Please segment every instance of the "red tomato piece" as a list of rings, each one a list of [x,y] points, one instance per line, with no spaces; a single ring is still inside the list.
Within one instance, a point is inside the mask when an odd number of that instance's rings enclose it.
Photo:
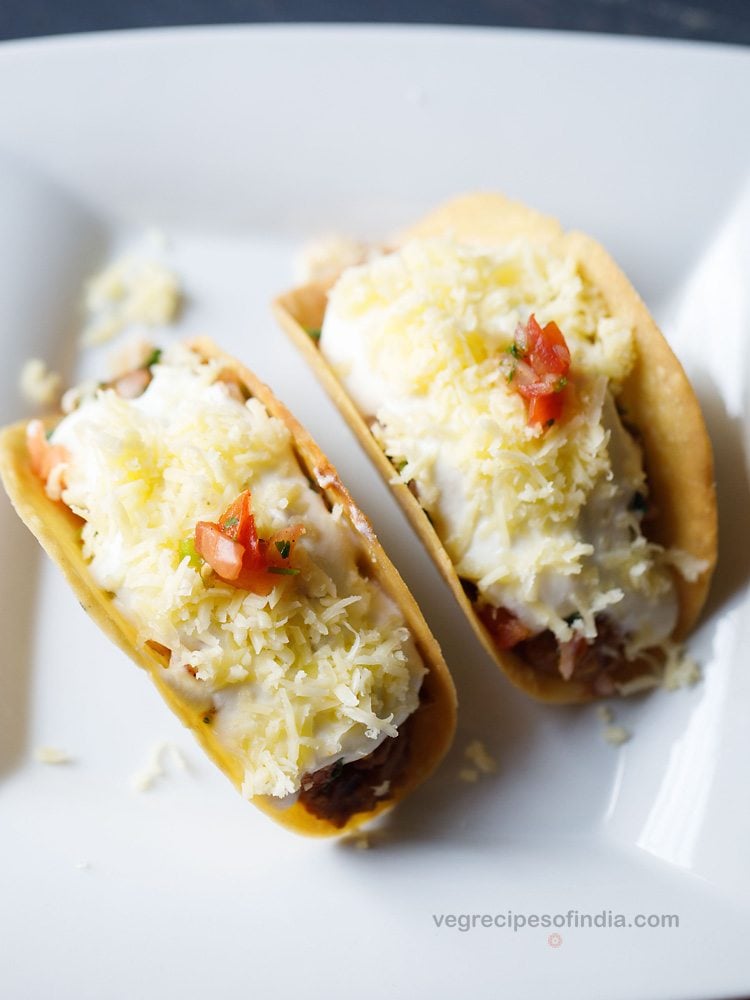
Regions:
[[[221,530],[220,526],[212,522],[202,522],[197,523],[195,531],[195,547],[196,551],[222,579],[232,582],[236,580],[240,574],[243,565],[244,547]]]
[[[532,631],[516,616],[504,608],[487,605],[478,610],[479,616],[491,635],[496,645],[501,649],[511,649],[520,642],[531,637]]]
[[[300,524],[289,526],[267,540],[259,539],[252,509],[252,498],[249,490],[245,490],[224,511],[218,522],[199,522],[195,527],[195,550],[214,570],[220,578],[238,588],[248,590],[261,595],[267,595],[278,581],[279,576],[295,575],[300,571],[290,566],[290,561],[296,542],[306,529]]]
[[[544,426],[551,426],[554,422],[559,420],[562,414],[564,401],[562,391],[551,394],[539,395],[530,398],[528,408],[528,419],[530,424],[538,424]]]
[[[508,377],[519,393],[528,401],[528,424],[548,426],[560,419],[563,411],[565,390],[570,363],[570,353],[562,333],[554,322],[547,323],[542,329],[532,313],[526,325],[518,328],[512,351],[515,361]]]

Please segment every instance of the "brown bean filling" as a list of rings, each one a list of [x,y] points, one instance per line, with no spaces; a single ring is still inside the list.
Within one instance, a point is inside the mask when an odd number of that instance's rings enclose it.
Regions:
[[[303,777],[298,802],[314,816],[328,821],[338,828],[343,827],[354,814],[362,812],[370,812],[380,803],[392,797],[405,771],[410,755],[414,713],[400,727],[397,737],[387,737],[376,750],[364,758],[344,764],[340,761]],[[391,783],[385,792],[380,788],[387,781]]]

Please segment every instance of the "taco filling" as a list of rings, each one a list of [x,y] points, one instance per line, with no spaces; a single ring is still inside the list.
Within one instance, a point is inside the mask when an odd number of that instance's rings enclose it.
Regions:
[[[116,607],[137,629],[138,639],[164,655],[163,679],[185,702],[207,706],[202,716],[221,746],[244,763],[243,795],[303,803],[309,812],[342,826],[354,812],[372,809],[397,784],[409,752],[409,719],[419,705],[424,666],[400,609],[363,567],[361,540],[338,506],[331,509],[301,468],[288,428],[246,392],[235,376],[180,345],[154,356],[142,369],[85,397],[47,435],[37,420],[28,427],[29,454],[50,498],[62,500],[81,520],[81,548],[94,582],[112,595]]]
[[[490,250],[444,238],[413,240],[396,252],[343,272],[330,292],[318,345],[394,466],[397,480],[409,486],[430,519],[478,615],[499,650],[511,649],[538,671],[589,682],[601,695],[614,690],[612,676],[623,663],[657,669],[679,618],[674,570],[694,580],[707,565],[683,552],[665,549],[648,538],[649,488],[638,436],[618,402],[619,392],[635,361],[632,329],[608,310],[602,295],[582,277],[574,259],[522,240]]]

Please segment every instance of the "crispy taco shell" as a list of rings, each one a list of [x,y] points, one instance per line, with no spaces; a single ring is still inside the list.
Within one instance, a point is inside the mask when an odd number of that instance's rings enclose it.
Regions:
[[[447,202],[396,238],[398,246],[410,239],[449,235],[466,242],[492,246],[520,238],[573,255],[583,275],[599,289],[611,311],[633,326],[637,361],[617,398],[629,425],[637,429],[643,448],[650,493],[656,513],[647,528],[648,537],[664,546],[679,548],[706,562],[707,568],[693,583],[674,573],[680,615],[673,638],[684,639],[697,620],[706,597],[717,553],[717,523],[712,451],[699,404],[684,371],[629,280],[602,247],[582,232],[565,233],[557,221],[495,194],[471,194]],[[380,448],[365,421],[309,333],[321,330],[325,313],[328,287],[312,284],[281,295],[273,304],[277,319],[313,369],[401,505],[485,648],[512,682],[527,693],[547,702],[576,703],[593,700],[597,695],[587,681],[543,673],[511,651],[499,649],[477,615],[442,544],[420,504],[406,485],[393,482],[393,466]],[[622,664],[613,677],[620,684],[644,671],[642,663]]]
[[[406,762],[391,784],[390,794],[369,811],[353,813],[343,825],[312,814],[298,802],[286,808],[277,808],[270,797],[259,797],[251,801],[274,819],[295,832],[321,836],[350,832],[403,798],[433,771],[451,744],[455,728],[456,693],[438,645],[405,584],[381,548],[368,521],[347,492],[336,471],[306,431],[272,393],[250,370],[220,351],[208,339],[200,338],[187,344],[206,359],[219,359],[224,370],[232,371],[242,385],[290,430],[301,467],[331,506],[339,503],[356,532],[361,549],[358,560],[363,571],[381,586],[401,609],[428,672],[423,679],[418,708],[410,718]],[[203,722],[211,703],[189,702],[177,694],[162,677],[166,656],[148,645],[138,644],[135,627],[116,609],[111,596],[94,584],[81,552],[80,521],[63,503],[49,500],[41,481],[30,469],[24,421],[0,431],[0,470],[4,486],[18,514],[62,571],[86,612],[115,643],[148,673],[168,705],[237,788],[241,788],[244,776],[241,761],[219,744],[211,727]]]

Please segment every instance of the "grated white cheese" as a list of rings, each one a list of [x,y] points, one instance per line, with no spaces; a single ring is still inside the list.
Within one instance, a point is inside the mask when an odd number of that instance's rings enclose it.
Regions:
[[[600,705],[596,707],[596,714],[599,720],[605,723],[611,723],[614,718],[614,713],[611,707],[606,705]]]
[[[624,727],[619,725],[607,725],[603,731],[603,735],[606,742],[614,746],[620,746],[631,739],[632,733]]]
[[[35,759],[39,762],[48,765],[65,765],[73,762],[73,758],[65,751],[59,748],[48,746],[40,746],[35,749],[34,754]]]
[[[332,518],[321,495],[312,489],[297,460],[288,430],[253,398],[242,404],[225,390],[215,363],[203,364],[188,350],[176,345],[166,350],[145,393],[134,400],[103,389],[59,423],[50,440],[64,445],[73,457],[64,468],[64,501],[83,518],[83,552],[97,584],[114,594],[117,607],[137,625],[140,642],[155,641],[173,652],[163,677],[187,700],[211,698],[215,712],[211,724],[217,740],[245,763],[244,794],[286,796],[299,790],[302,775],[340,759],[353,760],[371,753],[416,708],[424,667],[400,611],[377,584],[359,573],[357,534],[345,520]],[[234,588],[180,555],[180,544],[193,537],[197,520],[214,521],[245,488],[251,489],[258,531],[262,538],[301,521],[306,531],[294,550],[299,576],[283,577],[267,597]],[[147,786],[157,778],[158,758],[136,779]]]
[[[68,752],[57,747],[37,747],[34,753],[34,759],[41,764],[73,764],[73,759]]]
[[[182,293],[178,278],[159,257],[164,253],[156,244],[158,240],[151,238],[143,247],[120,257],[88,281],[85,292],[85,305],[87,320],[81,339],[82,346],[93,346],[106,342],[128,327],[154,327],[167,325],[175,321],[181,307]]]
[[[52,406],[59,400],[62,386],[62,379],[61,375],[49,369],[43,360],[36,358],[30,358],[23,365],[19,379],[19,385],[22,395],[28,402],[38,406]]]
[[[443,239],[414,241],[400,251],[345,271],[330,293],[320,346],[364,416],[374,417],[373,434],[398,470],[401,483],[413,483],[460,577],[476,583],[482,602],[510,610],[535,633],[549,628],[560,642],[597,635],[596,616],[605,611],[626,638],[627,657],[666,641],[676,622],[677,601],[669,564],[689,573],[700,571],[691,556],[667,553],[643,537],[639,512],[631,509],[635,493],[647,494],[641,451],[622,425],[613,398],[635,359],[631,328],[608,312],[602,296],[582,277],[574,260],[522,241],[488,250]],[[533,312],[541,325],[554,319],[564,334],[572,355],[571,376],[576,400],[565,420],[546,431],[528,425],[525,401],[508,383],[502,361],[519,325]]]
[[[465,783],[476,783],[479,778],[479,771],[474,768],[463,768],[458,771],[459,780]]]
[[[157,781],[165,775],[163,764],[163,757],[167,744],[163,742],[159,742],[152,747],[146,764],[131,775],[130,785],[133,790],[139,792],[145,792],[151,790]]]
[[[697,662],[680,647],[672,647],[668,652],[667,659],[664,665],[662,685],[667,691],[674,691],[684,687],[692,687],[702,679],[701,671]]]
[[[494,773],[497,769],[497,765],[494,759],[488,752],[484,744],[478,740],[474,740],[467,745],[464,751],[464,755],[481,773],[486,774]]]
[[[339,234],[331,234],[312,241],[303,247],[295,262],[294,269],[296,283],[309,283],[314,282],[327,283],[335,279],[343,269],[373,258],[378,253],[371,246]]]

